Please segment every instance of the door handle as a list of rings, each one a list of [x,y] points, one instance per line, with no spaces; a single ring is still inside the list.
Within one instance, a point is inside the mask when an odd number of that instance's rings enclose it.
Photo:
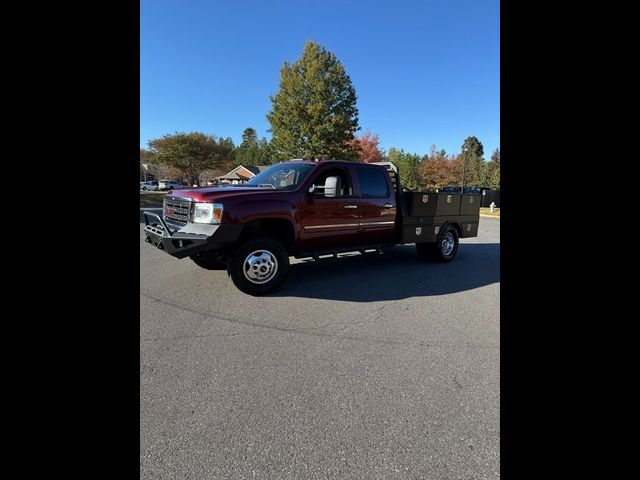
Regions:
[[[344,208],[351,209],[359,208],[356,206],[358,205],[345,205]]]
[[[396,206],[389,203],[387,203],[383,205],[383,207],[389,209],[389,208],[393,208]]]

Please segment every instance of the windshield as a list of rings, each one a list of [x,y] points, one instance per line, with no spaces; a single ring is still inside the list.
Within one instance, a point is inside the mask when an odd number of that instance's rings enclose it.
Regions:
[[[278,190],[293,190],[297,189],[315,165],[300,163],[296,164],[280,163],[272,166],[257,175],[244,185],[249,186],[256,186],[269,184]]]

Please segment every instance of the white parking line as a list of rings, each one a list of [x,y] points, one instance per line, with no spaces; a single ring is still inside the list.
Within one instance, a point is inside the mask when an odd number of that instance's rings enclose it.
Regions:
[[[163,210],[163,207],[142,207],[141,206],[140,211],[145,210]]]

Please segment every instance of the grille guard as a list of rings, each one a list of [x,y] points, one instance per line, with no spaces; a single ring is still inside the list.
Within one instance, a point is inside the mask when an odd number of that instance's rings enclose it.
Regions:
[[[174,229],[171,229],[160,215],[145,211],[143,213],[145,221],[145,231],[153,233],[162,237],[163,238],[172,238],[173,234],[178,230]],[[149,217],[154,217],[160,224],[149,224]]]
[[[204,235],[189,233],[181,233],[177,230],[170,228],[162,217],[158,214],[144,211],[145,229],[146,236],[145,241],[166,252],[179,258],[192,254],[193,249],[198,250],[207,245],[209,237]],[[158,223],[149,223],[149,216],[158,221]]]
[[[145,226],[144,230],[146,235],[145,242],[149,243],[171,255],[178,258],[183,258],[205,250],[224,248],[234,243],[239,237],[244,225],[211,225],[212,230],[209,234],[195,233],[188,233],[170,228],[162,217],[155,213],[144,211]]]

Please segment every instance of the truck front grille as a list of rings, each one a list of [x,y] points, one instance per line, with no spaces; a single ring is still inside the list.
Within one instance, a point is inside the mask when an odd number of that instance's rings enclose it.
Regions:
[[[168,225],[180,228],[186,225],[190,219],[192,200],[187,198],[170,196],[166,195],[164,199],[163,208],[163,218]]]

